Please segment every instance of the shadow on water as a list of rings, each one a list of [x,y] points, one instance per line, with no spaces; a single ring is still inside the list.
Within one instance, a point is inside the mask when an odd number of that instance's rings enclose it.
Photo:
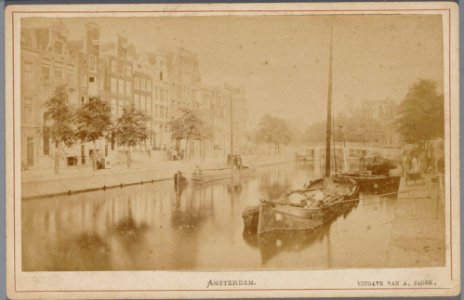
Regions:
[[[272,198],[290,189],[301,188],[309,176],[315,177],[312,166],[296,166],[289,164],[258,169],[254,178],[237,182],[228,179],[199,185],[188,185],[176,190],[172,182],[161,182],[101,191],[23,201],[21,207],[22,266],[24,271],[127,270],[243,270],[317,268],[329,266],[320,260],[321,253],[331,253],[332,260],[331,265],[338,267],[377,266],[379,254],[384,256],[388,232],[384,226],[390,226],[396,201],[382,200],[370,202],[360,201],[357,208],[345,211],[334,220],[311,232],[296,232],[274,233],[267,236],[243,236],[243,224],[242,213],[246,207],[257,204],[260,199]],[[359,243],[352,244],[353,237],[360,239]],[[372,257],[364,253],[375,253]],[[343,246],[350,242],[350,247]]]
[[[298,253],[310,247],[313,243],[322,241],[326,238],[329,244],[330,240],[329,236],[332,223],[339,217],[346,218],[353,208],[358,207],[358,202],[351,202],[344,205],[338,214],[332,216],[324,225],[308,230],[285,230],[266,232],[259,234],[251,234],[244,232],[243,237],[246,243],[251,246],[259,249],[261,257],[262,264],[266,265],[272,258],[285,252],[292,253],[290,252]],[[330,251],[330,245],[326,248]],[[330,255],[327,255],[328,259],[330,259]]]

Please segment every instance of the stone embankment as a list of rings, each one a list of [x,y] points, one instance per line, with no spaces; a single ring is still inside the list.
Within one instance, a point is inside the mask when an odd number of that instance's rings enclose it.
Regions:
[[[191,172],[196,164],[202,163],[175,161],[164,161],[154,163],[144,162],[135,162],[131,168],[129,169],[122,165],[115,166],[111,169],[107,169],[94,171],[87,167],[63,168],[60,174],[54,174],[52,170],[31,170],[23,171],[21,179],[21,199],[45,197],[46,196],[64,194],[69,194],[123,186],[168,180],[172,179],[175,172],[180,171],[186,173]],[[260,167],[277,164],[284,163],[291,161],[290,157],[277,156],[275,157],[251,157],[247,159],[253,167]]]

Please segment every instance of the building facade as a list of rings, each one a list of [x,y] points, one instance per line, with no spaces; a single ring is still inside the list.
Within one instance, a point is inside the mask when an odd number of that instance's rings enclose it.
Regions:
[[[69,88],[69,103],[76,108],[88,102],[93,98],[99,98],[108,103],[110,107],[113,121],[123,114],[124,108],[132,106],[149,116],[149,139],[138,147],[139,150],[149,150],[165,151],[174,148],[190,150],[184,157],[194,158],[205,157],[220,158],[231,152],[239,151],[246,135],[247,124],[246,100],[242,89],[230,86],[213,87],[202,84],[197,54],[181,48],[172,51],[161,49],[145,54],[137,54],[135,46],[123,35],[118,35],[107,40],[101,39],[101,30],[97,23],[87,23],[83,29],[83,38],[76,40],[69,40],[69,31],[61,21],[50,26],[21,28],[21,163],[23,169],[40,168],[52,168],[54,163],[53,157],[58,147],[52,142],[48,128],[51,121],[46,118],[44,103],[51,97],[58,86],[65,85]],[[180,116],[184,108],[197,112],[211,130],[212,135],[210,139],[203,141],[190,141],[188,146],[185,141],[173,141],[168,123]],[[78,142],[61,154],[66,165],[89,165],[94,144]],[[102,138],[96,142],[97,150],[107,156],[120,150],[114,139]]]
[[[39,167],[50,167],[53,162],[52,158],[54,150],[47,126],[49,122],[46,117],[44,104],[52,95],[57,86],[66,85],[69,89],[69,101],[77,104],[77,96],[74,88],[76,83],[77,70],[75,57],[68,43],[68,30],[60,21],[51,26],[40,28],[22,28],[21,35],[21,149],[21,164],[23,169],[27,169]]]

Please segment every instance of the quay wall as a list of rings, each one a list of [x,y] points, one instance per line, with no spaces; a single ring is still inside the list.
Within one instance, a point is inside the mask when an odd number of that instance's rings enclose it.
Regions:
[[[55,176],[51,178],[44,177],[21,180],[21,199],[36,198],[55,195],[69,194],[96,190],[123,186],[168,180],[172,180],[173,176],[176,171],[188,172],[192,168],[189,166],[180,167],[178,166],[171,166],[173,167],[145,169],[144,170],[138,169],[101,170],[82,173],[66,174]],[[253,166],[258,168],[271,165],[287,163],[292,160],[288,158],[279,158],[275,159],[269,159],[257,160],[253,162]]]

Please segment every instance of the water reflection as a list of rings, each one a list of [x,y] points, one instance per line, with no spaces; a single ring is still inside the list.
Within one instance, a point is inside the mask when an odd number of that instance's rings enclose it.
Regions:
[[[330,228],[333,222],[339,217],[346,218],[353,208],[358,207],[358,202],[349,202],[351,203],[344,204],[339,213],[335,215],[322,226],[306,230],[287,230],[266,232],[261,234],[249,234],[244,231],[244,238],[248,245],[259,248],[261,255],[262,262],[264,265],[274,257],[278,255],[282,252],[294,252],[297,258],[300,252],[309,247],[314,243],[326,240],[327,245],[326,246],[328,267],[331,267],[331,255],[330,232]]]
[[[243,228],[242,212],[247,206],[256,204],[260,199],[272,197],[292,188],[300,188],[309,176],[314,177],[314,168],[289,165],[279,165],[258,170],[256,177],[238,182],[226,180],[201,185],[175,189],[172,182],[162,182],[72,195],[22,201],[22,267],[26,271],[101,270],[183,270],[312,268],[327,267],[330,256],[330,266],[337,267],[365,266],[376,267],[376,261],[366,252],[384,255],[388,231],[384,229],[393,217],[393,200],[359,203],[358,207],[353,207],[328,225],[313,232],[297,232],[261,238],[242,236]],[[351,242],[355,238],[360,242],[345,248],[346,242]],[[363,244],[363,249],[358,248],[357,244]]]

